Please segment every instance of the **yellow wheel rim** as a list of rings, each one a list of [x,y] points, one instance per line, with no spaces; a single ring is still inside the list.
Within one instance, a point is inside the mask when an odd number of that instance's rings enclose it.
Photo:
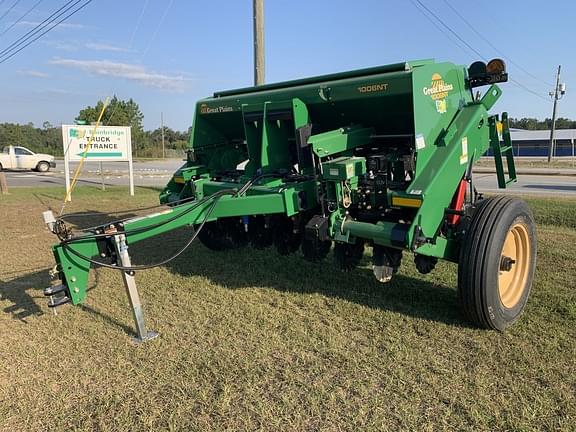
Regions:
[[[502,249],[499,266],[498,287],[500,298],[503,305],[507,308],[513,308],[519,301],[526,288],[529,271],[531,250],[530,245],[530,240],[527,229],[523,224],[518,223],[513,225],[507,235]]]

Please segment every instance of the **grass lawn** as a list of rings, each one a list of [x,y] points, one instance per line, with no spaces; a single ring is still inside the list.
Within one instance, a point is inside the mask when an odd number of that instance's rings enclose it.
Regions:
[[[576,168],[576,161],[571,157],[554,158],[549,164],[546,158],[529,158],[515,157],[514,161],[517,168],[547,168],[570,169]],[[493,167],[495,166],[493,157],[482,157],[474,166],[489,167]]]
[[[149,326],[162,334],[159,339],[137,346],[128,336],[134,326],[119,273],[111,270],[94,270],[87,303],[81,307],[63,306],[54,317],[41,290],[49,284],[48,270],[53,264],[50,246],[57,239],[43,227],[41,212],[50,206],[59,211],[62,189],[12,189],[12,195],[0,197],[0,329],[0,431],[90,430],[113,431],[164,430],[269,430],[273,431],[442,430],[575,430],[576,418],[576,201],[530,200],[538,221],[539,250],[536,278],[526,312],[515,326],[504,333],[472,329],[462,317],[456,296],[456,265],[441,262],[433,273],[424,277],[416,272],[410,255],[406,253],[400,274],[388,285],[381,285],[372,277],[368,255],[358,270],[347,274],[333,270],[330,254],[323,266],[305,262],[298,254],[280,258],[273,249],[262,251],[249,249],[215,253],[197,243],[170,265],[136,274]],[[97,188],[81,187],[66,212],[90,211],[97,213],[78,223],[85,225],[104,220],[111,211],[157,203],[157,191],[139,188],[133,199],[121,188],[101,192]],[[156,260],[176,249],[190,235],[184,230],[132,248],[135,264]]]

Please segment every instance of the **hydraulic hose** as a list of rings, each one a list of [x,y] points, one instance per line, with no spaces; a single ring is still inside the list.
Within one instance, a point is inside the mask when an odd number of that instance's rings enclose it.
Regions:
[[[69,245],[83,240],[103,238],[108,238],[114,235],[109,233],[93,234],[65,239],[61,241],[63,248],[80,258],[87,261],[96,266],[125,271],[133,271],[149,269],[163,265],[168,263],[175,259],[188,249],[205,225],[213,211],[219,199],[225,195],[240,196],[247,192],[258,180],[268,177],[278,177],[285,174],[270,173],[257,175],[244,184],[239,190],[233,189],[222,190],[202,199],[183,212],[161,222],[132,230],[118,233],[125,235],[140,233],[162,226],[179,218],[189,213],[205,202],[213,200],[203,220],[192,236],[183,247],[170,257],[157,263],[133,266],[122,266],[105,263],[86,256],[78,252]]]
[[[178,250],[175,254],[168,258],[157,263],[132,266],[126,266],[114,265],[98,261],[84,255],[71,248],[68,242],[62,244],[64,248],[81,259],[88,261],[96,266],[114,269],[124,271],[132,271],[143,270],[152,268],[167,264],[178,257],[187,250],[197,237],[199,233],[203,228],[214,209],[218,201],[224,194],[221,194],[214,197],[212,203],[208,209],[205,216],[198,229],[195,229],[194,233],[182,248]],[[118,234],[124,234],[123,232]]]

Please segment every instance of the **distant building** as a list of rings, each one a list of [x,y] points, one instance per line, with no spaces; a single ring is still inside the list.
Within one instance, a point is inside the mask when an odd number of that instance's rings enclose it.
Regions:
[[[511,129],[511,137],[513,145],[513,152],[515,156],[523,156],[544,157],[548,155],[550,136],[550,130],[533,130]],[[556,144],[554,154],[554,156],[574,156],[574,147],[576,144],[576,129],[557,129],[555,132],[555,140]]]

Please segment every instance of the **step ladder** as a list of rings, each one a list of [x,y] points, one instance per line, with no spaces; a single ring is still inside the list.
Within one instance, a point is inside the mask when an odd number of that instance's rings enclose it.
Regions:
[[[509,184],[517,181],[512,144],[509,127],[508,114],[504,112],[501,119],[502,129],[502,143],[500,140],[500,136],[498,132],[498,116],[496,115],[489,117],[490,140],[490,144],[495,161],[495,165],[499,188],[505,189]],[[507,168],[507,177],[504,169],[503,158],[505,155]]]

